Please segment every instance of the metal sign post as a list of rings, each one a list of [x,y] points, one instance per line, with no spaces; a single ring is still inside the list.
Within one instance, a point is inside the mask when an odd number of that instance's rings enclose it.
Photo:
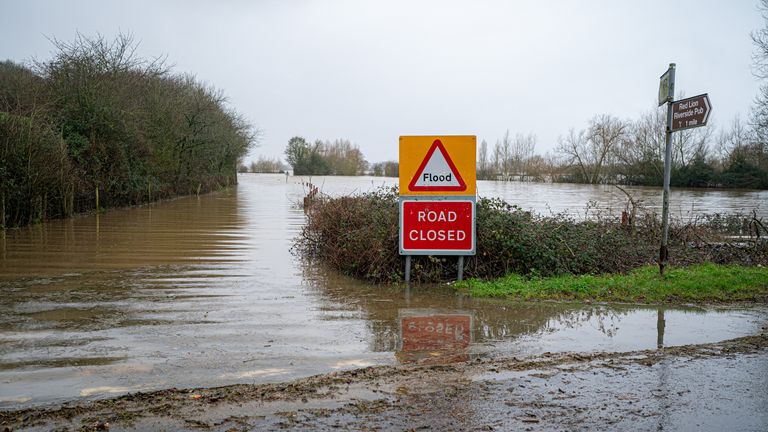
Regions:
[[[665,151],[662,206],[662,236],[658,262],[660,275],[664,276],[665,269],[669,261],[668,241],[669,233],[669,203],[671,168],[671,149],[672,133],[677,131],[706,125],[712,108],[708,95],[704,94],[676,101],[673,101],[675,85],[675,63],[671,63],[668,70],[660,77],[659,102],[660,107],[666,99],[667,107],[667,115],[665,141]]]
[[[400,254],[405,256],[405,281],[410,283],[412,255],[457,255],[457,280],[463,280],[464,255],[475,255],[476,232],[475,217],[476,183],[476,136],[401,136],[399,152],[400,170],[400,227],[399,234]]]
[[[408,283],[410,282],[411,264],[411,255],[406,255],[405,268],[405,282]]]
[[[672,100],[674,96],[675,76],[676,63],[671,63],[667,72],[661,77],[665,77],[668,86],[667,99],[667,117],[665,139],[665,151],[662,206],[662,237],[659,254],[659,267],[660,273],[663,277],[665,268],[668,264],[669,257],[668,248],[669,216],[669,198],[670,188],[671,166],[672,108]],[[662,78],[662,86],[665,80]]]

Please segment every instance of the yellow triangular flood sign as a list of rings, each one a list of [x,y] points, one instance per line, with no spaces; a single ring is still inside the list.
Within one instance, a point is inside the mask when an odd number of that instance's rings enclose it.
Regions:
[[[409,189],[413,191],[463,191],[467,188],[465,183],[441,141],[437,138],[430,148],[409,185]]]

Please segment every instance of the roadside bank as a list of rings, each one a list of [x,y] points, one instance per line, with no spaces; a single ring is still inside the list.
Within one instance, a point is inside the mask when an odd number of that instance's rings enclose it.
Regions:
[[[475,279],[458,282],[454,287],[467,291],[472,297],[499,297],[518,300],[553,300],[672,304],[690,303],[701,304],[723,304],[745,302],[765,303],[768,298],[768,269],[761,266],[751,267],[706,263],[686,267],[670,268],[664,277],[660,277],[657,266],[645,266],[625,274],[581,275],[569,275],[538,278],[534,277],[528,278],[513,274],[495,280],[483,281]]]
[[[765,430],[768,420],[765,410],[768,358],[768,337],[765,326],[760,334],[714,343],[620,353],[550,353],[524,358],[508,358],[426,366],[378,366],[314,376],[285,383],[188,389],[172,389],[88,402],[72,402],[60,406],[0,412],[0,426],[13,430],[283,430],[506,430],[510,429],[555,430],[634,429]]]

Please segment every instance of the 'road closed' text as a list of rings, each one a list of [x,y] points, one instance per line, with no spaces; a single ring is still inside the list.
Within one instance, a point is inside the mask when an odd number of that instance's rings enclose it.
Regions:
[[[410,230],[409,235],[410,240],[415,241],[436,241],[434,240],[443,241],[464,241],[467,237],[467,233],[462,230],[444,230]]]
[[[470,255],[474,253],[474,212],[475,208],[473,200],[422,200],[402,200],[401,205],[401,222],[400,239],[401,253],[422,255],[435,254],[459,254]]]

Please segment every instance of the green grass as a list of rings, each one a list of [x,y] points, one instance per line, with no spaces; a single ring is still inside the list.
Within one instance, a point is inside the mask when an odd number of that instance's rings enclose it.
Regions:
[[[688,267],[668,269],[664,278],[660,277],[657,266],[648,266],[637,269],[627,274],[616,274],[571,276],[573,275],[529,279],[518,275],[509,275],[492,281],[467,280],[456,284],[457,289],[465,289],[474,297],[500,297],[527,300],[559,300],[627,302],[640,303],[720,303],[754,301],[766,301],[768,297],[768,269],[763,267],[752,267],[703,264]]]

